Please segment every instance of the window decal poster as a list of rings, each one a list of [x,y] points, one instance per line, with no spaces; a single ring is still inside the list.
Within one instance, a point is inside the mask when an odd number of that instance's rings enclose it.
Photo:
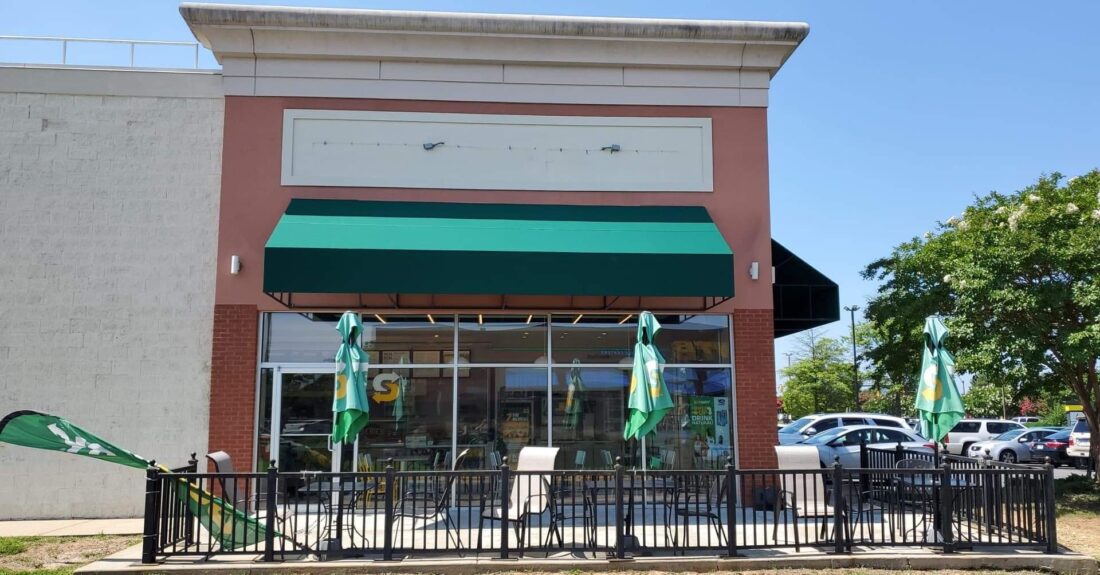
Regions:
[[[730,419],[728,398],[702,396],[690,397],[689,410],[689,423],[694,439],[694,450],[696,455],[708,459],[724,458],[729,454],[730,436],[729,427]]]

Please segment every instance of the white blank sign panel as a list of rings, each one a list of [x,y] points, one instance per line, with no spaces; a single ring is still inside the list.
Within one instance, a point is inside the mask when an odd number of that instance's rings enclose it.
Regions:
[[[284,110],[282,184],[289,186],[326,186],[530,190],[657,191],[713,191],[710,118],[654,118],[406,113],[324,110]]]

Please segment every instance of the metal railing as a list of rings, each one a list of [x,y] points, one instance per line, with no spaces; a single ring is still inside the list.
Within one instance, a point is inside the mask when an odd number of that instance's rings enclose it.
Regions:
[[[98,44],[125,45],[129,46],[129,67],[133,68],[138,67],[136,63],[137,49],[141,46],[169,46],[190,48],[193,53],[193,59],[190,68],[199,69],[200,44],[196,42],[106,39],[41,36],[0,35],[0,42],[38,42],[59,44],[61,60],[60,65],[70,65],[70,44]]]
[[[249,554],[274,562],[312,555],[327,559],[359,556],[385,559],[434,555],[489,554],[500,557],[568,550],[586,556],[626,558],[636,553],[685,553],[736,556],[740,550],[787,547],[824,549],[833,553],[852,553],[854,546],[925,546],[950,551],[979,545],[1033,547],[1057,553],[1052,466],[999,466],[957,467],[948,462],[925,468],[868,467],[785,470],[737,470],[730,464],[718,470],[627,470],[620,462],[611,470],[517,471],[505,464],[495,470],[398,472],[389,464],[383,472],[285,473],[272,467],[263,473],[198,473],[194,471],[148,471],[143,562],[179,555]],[[897,451],[865,449],[868,458]]]

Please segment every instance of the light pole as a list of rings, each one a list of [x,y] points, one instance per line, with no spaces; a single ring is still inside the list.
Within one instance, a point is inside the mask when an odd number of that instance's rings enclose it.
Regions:
[[[852,349],[853,371],[853,387],[855,411],[859,412],[860,406],[860,400],[859,396],[860,390],[860,386],[858,368],[858,361],[856,347],[855,320],[854,315],[860,308],[855,305],[850,306],[846,306],[842,309],[850,313],[851,321],[851,335]]]

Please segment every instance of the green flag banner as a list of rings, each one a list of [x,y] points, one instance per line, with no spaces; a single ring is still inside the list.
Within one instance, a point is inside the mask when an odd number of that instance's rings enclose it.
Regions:
[[[25,410],[11,413],[0,420],[0,442],[27,447],[84,456],[140,469],[147,469],[153,462],[115,445],[60,417],[33,411]],[[227,551],[264,540],[266,525],[251,517],[198,486],[179,478],[178,495],[181,502],[186,504],[199,521]],[[162,472],[172,473],[167,467],[157,466]]]
[[[641,438],[654,430],[661,419],[674,405],[663,378],[662,372],[665,361],[654,344],[656,334],[662,328],[651,312],[645,311],[639,315],[638,328],[628,395],[628,409],[627,420],[624,430],[624,439]]]
[[[140,469],[146,469],[149,465],[149,460],[112,444],[88,432],[65,420],[55,416],[33,411],[25,410],[11,413],[0,420],[0,442],[40,449],[56,451],[85,456]]]
[[[191,512],[219,543],[223,549],[229,551],[250,546],[254,546],[265,540],[266,530],[265,524],[243,512],[207,491],[180,478],[177,494],[182,503],[186,504]],[[170,471],[166,468],[159,467],[163,471]],[[282,535],[276,532],[276,536]]]
[[[924,344],[921,369],[916,396],[915,406],[921,417],[923,434],[928,438],[938,442],[965,416],[965,410],[955,380],[955,360],[943,345],[949,332],[939,316],[931,316],[926,319],[924,330]]]
[[[331,439],[337,443],[352,443],[356,436],[366,425],[369,419],[369,405],[367,401],[363,371],[365,355],[359,344],[359,337],[362,331],[361,319],[357,313],[349,311],[343,314],[336,327],[341,336],[341,345],[336,354],[337,369],[336,384],[332,411],[336,414]]]

